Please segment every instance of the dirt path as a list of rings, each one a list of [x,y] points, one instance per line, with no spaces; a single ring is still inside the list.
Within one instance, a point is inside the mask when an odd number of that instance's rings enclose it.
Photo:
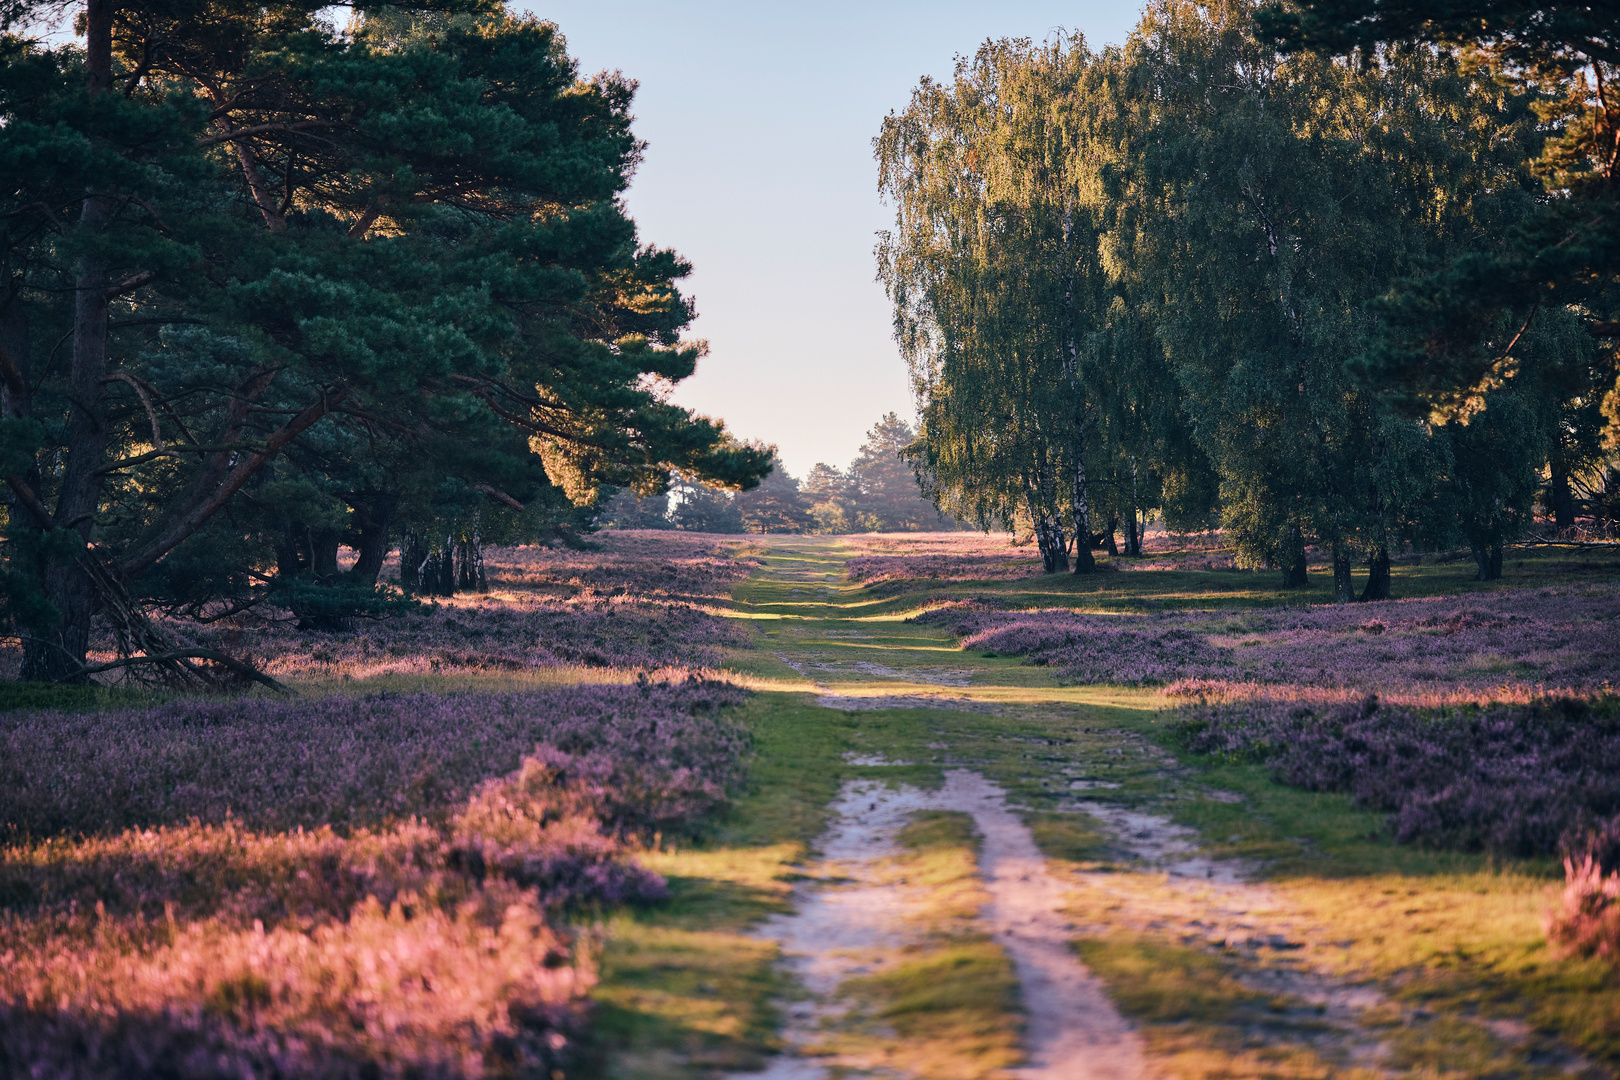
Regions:
[[[895,836],[919,810],[950,810],[971,816],[983,838],[979,868],[990,899],[980,917],[1014,962],[1027,1016],[1025,1043],[1027,1063],[1010,1074],[1028,1080],[1133,1080],[1147,1075],[1141,1041],[1068,946],[1074,927],[1060,914],[1068,887],[1050,875],[1027,826],[1007,806],[1005,791],[973,770],[950,769],[940,790],[928,792],[906,785],[891,788],[869,780],[847,781],[832,808],[832,824],[822,840],[820,878],[798,887],[793,914],[774,917],[760,928],[759,935],[778,942],[789,966],[810,997],[791,1004],[783,1036],[791,1050],[759,1075],[772,1080],[828,1077],[831,1061],[812,1056],[828,1025],[836,1024],[845,1011],[836,994],[843,980],[870,970],[873,951],[905,944],[909,889],[883,879],[881,863],[897,851]]]
[[[970,813],[983,836],[980,871],[992,899],[985,913],[994,936],[1013,959],[1021,985],[1027,1020],[1025,1048],[1028,1062],[1013,1074],[1031,1080],[1133,1080],[1147,1075],[1141,1039],[1121,1017],[1097,981],[1077,959],[1069,945],[1074,926],[1060,914],[1070,887],[1051,876],[1027,826],[1008,808],[1004,791],[975,771],[956,769],[946,771],[946,782],[934,798],[934,807]]]
[[[905,944],[904,916],[908,898],[906,887],[879,879],[879,863],[897,852],[895,837],[914,811],[923,807],[914,788],[896,792],[872,781],[848,781],[828,811],[832,823],[821,841],[820,879],[803,882],[795,891],[793,913],[770,917],[757,931],[758,936],[778,942],[787,965],[809,996],[790,1003],[782,1035],[790,1051],[773,1060],[763,1072],[737,1075],[775,1080],[827,1077],[827,1062],[811,1056],[826,1027],[837,1022],[847,1011],[836,995],[844,980],[869,970],[874,952]]]

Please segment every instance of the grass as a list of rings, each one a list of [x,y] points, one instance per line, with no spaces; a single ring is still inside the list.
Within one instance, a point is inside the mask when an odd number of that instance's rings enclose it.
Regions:
[[[164,699],[166,695],[148,691],[91,685],[71,685],[0,680],[0,712],[28,710],[64,710],[81,711],[152,704]]]
[[[708,837],[693,847],[648,853],[641,861],[670,880],[671,900],[660,907],[622,912],[604,927],[595,1029],[600,1058],[597,1068],[605,1080],[661,1080],[759,1068],[780,1046],[777,1000],[793,991],[779,971],[777,947],[748,933],[766,915],[784,910],[793,882],[801,877],[809,841],[822,830],[824,807],[837,791],[848,741],[840,725],[825,723],[825,711],[804,704],[794,695],[766,692],[740,710],[755,738],[757,755],[748,790]]]

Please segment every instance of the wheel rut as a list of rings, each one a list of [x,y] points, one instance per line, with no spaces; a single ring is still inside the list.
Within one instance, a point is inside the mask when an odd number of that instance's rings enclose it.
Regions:
[[[841,983],[870,969],[874,950],[899,947],[908,941],[907,910],[915,901],[907,887],[884,879],[882,862],[897,852],[896,836],[918,811],[939,810],[968,814],[983,838],[978,870],[990,899],[980,914],[985,930],[1006,950],[1017,972],[1026,1018],[1023,1064],[1007,1074],[1025,1080],[1135,1080],[1149,1075],[1141,1039],[1110,1002],[1100,983],[1083,965],[1068,944],[1075,928],[1061,913],[1069,887],[1050,874],[1028,827],[1008,805],[1005,791],[976,771],[953,767],[935,792],[863,779],[847,781],[830,809],[832,823],[821,841],[818,875],[796,888],[793,913],[772,917],[756,932],[780,945],[785,962],[804,988],[807,998],[789,1004],[783,1037],[789,1049],[762,1073],[741,1074],[773,1080],[820,1080],[848,1067],[835,1056],[818,1055],[818,1045],[848,1011],[838,994]]]

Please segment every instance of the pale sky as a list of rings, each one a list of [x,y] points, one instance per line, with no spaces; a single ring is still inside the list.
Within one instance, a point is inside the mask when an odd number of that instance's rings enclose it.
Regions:
[[[614,0],[547,0],[528,9],[559,24],[583,72],[618,69],[638,81],[635,132],[650,146],[627,199],[644,241],[676,249],[696,266],[685,286],[699,308],[691,336],[708,339],[712,352],[676,393],[676,402],[723,419],[737,436],[777,443],[789,472],[801,479],[817,460],[846,467],[872,424],[888,410],[913,418],[907,370],[892,341],[890,307],[875,274],[874,235],[892,220],[877,193],[871,142],[889,111],[902,109],[921,76],[948,77],[957,54],[970,53],[988,37],[1046,38],[1058,30],[1081,32],[1093,48],[1124,41],[1140,11],[1135,3],[1005,0],[998,4],[904,0],[789,5],[765,2]]]

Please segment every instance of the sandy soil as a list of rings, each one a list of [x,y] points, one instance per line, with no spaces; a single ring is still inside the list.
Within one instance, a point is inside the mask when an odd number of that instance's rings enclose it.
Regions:
[[[1148,1075],[1141,1040],[1118,1013],[1097,981],[1077,959],[1068,945],[1075,927],[1060,914],[1068,887],[1050,874],[1027,826],[1008,808],[1004,791],[978,773],[963,768],[946,771],[946,782],[934,798],[935,808],[970,812],[984,837],[979,869],[992,899],[984,914],[996,939],[1012,956],[1020,981],[1027,1018],[1026,1043],[1027,1063],[1012,1074],[1028,1080],[1131,1080]]]
[[[1025,1080],[1131,1080],[1148,1075],[1140,1041],[1069,947],[1074,928],[1060,913],[1068,887],[1050,875],[1027,827],[1007,805],[1005,791],[975,771],[952,768],[940,790],[928,793],[907,785],[889,787],[872,780],[849,780],[831,808],[833,823],[822,839],[819,879],[803,883],[796,892],[794,913],[770,918],[757,933],[779,943],[790,968],[809,996],[791,1004],[783,1036],[791,1049],[756,1076],[772,1080],[809,1080],[829,1076],[834,1060],[812,1056],[825,1029],[844,1014],[836,992],[843,980],[870,970],[872,952],[906,943],[906,914],[916,895],[904,885],[884,880],[882,862],[897,852],[895,837],[917,810],[948,810],[970,814],[984,837],[979,870],[991,899],[981,916],[1013,961],[1020,980],[1027,1017],[1026,1064],[1011,1073]],[[896,764],[863,758],[861,764]]]

